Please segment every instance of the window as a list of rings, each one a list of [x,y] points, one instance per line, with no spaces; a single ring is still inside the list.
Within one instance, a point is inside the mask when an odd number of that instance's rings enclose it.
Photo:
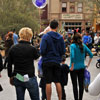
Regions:
[[[86,22],[85,24],[86,26],[90,26],[91,24],[91,22]]]
[[[76,26],[74,27],[79,26],[83,25],[82,24],[81,22],[74,22],[76,23],[72,22],[65,22],[65,25],[70,26]]]
[[[74,2],[70,2],[70,13],[74,13],[75,11],[75,3]]]
[[[62,3],[62,12],[66,12],[67,10],[67,3]]]
[[[83,9],[83,4],[82,3],[78,3],[78,12],[81,13],[82,13]]]

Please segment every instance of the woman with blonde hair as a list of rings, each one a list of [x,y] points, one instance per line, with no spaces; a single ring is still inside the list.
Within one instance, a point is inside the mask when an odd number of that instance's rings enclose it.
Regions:
[[[30,95],[31,99],[32,100],[39,100],[39,92],[36,76],[35,77],[34,61],[35,59],[39,58],[39,54],[37,50],[30,44],[30,41],[32,37],[33,33],[31,29],[27,27],[22,28],[19,32],[19,36],[20,38],[19,40],[19,44],[14,45],[14,46],[10,49],[8,57],[8,76],[10,79],[10,84],[15,86],[16,90],[17,98],[17,100],[24,100],[24,98],[25,90],[27,89]],[[12,64],[14,64],[14,70],[12,70]]]

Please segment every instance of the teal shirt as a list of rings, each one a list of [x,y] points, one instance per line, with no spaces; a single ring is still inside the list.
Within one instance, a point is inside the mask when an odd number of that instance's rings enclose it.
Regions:
[[[85,58],[85,54],[88,53],[89,57],[92,58],[93,56],[93,55],[88,47],[84,44],[83,45],[83,53],[81,53],[79,46],[74,43],[70,45],[70,67],[71,69],[71,64],[74,63],[74,70],[76,70],[80,69],[85,68],[85,63],[84,65]]]

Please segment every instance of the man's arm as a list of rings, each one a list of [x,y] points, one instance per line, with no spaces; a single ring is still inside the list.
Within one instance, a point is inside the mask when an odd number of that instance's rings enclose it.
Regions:
[[[47,46],[45,38],[45,36],[43,36],[43,37],[40,44],[40,53],[41,55],[45,55]]]

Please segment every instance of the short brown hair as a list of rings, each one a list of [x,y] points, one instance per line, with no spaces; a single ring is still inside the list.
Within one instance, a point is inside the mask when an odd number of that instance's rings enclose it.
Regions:
[[[27,27],[23,27],[25,28],[21,28],[19,32],[19,35],[20,39],[29,40],[27,41],[31,40],[31,39],[33,35],[32,29]]]

